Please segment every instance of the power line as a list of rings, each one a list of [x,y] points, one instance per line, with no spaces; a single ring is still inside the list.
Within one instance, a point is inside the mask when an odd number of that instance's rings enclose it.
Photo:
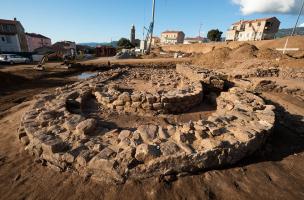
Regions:
[[[299,20],[302,14],[302,13],[304,6],[304,0],[303,0],[303,4],[302,5],[298,16],[294,27],[291,33],[290,37],[292,37],[295,33]],[[285,54],[289,39],[289,37],[287,37],[285,45],[283,50],[283,54]]]

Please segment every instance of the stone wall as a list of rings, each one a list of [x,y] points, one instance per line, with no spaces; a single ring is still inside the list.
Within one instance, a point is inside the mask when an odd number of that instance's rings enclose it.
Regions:
[[[107,88],[102,91],[97,91],[94,93],[99,103],[106,107],[110,109],[115,109],[121,112],[141,113],[145,113],[151,111],[155,111],[158,113],[179,113],[184,112],[197,105],[202,102],[203,94],[203,88],[201,82],[194,82],[190,85],[189,90],[183,90],[175,89],[165,93],[161,93],[161,92],[153,94],[144,92],[138,92],[136,91],[131,93],[125,92],[121,92],[117,89],[113,88]]]

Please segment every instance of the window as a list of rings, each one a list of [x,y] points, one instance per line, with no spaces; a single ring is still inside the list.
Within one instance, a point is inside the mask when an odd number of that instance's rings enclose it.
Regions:
[[[272,26],[272,22],[266,22],[266,27],[271,27]]]
[[[11,37],[10,36],[6,36],[7,43],[12,43]]]
[[[6,32],[10,31],[9,30],[9,26],[6,24],[3,25],[3,30]]]
[[[249,23],[249,27],[252,27],[252,23]]]
[[[5,41],[5,37],[1,37],[1,39],[4,43]]]
[[[257,26],[261,26],[261,22],[258,22]]]

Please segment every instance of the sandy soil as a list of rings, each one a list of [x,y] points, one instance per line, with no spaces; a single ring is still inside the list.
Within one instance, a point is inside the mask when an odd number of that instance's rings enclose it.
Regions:
[[[161,65],[168,64],[174,64],[188,62],[191,60],[188,58],[176,58],[178,59],[172,58],[163,58],[137,59],[123,59],[105,58],[102,57],[97,59],[80,62],[81,64],[86,65],[107,64],[109,60],[111,64],[127,65],[130,64],[134,65],[147,64],[163,64]]]
[[[128,199],[304,199],[304,135],[293,131],[295,127],[289,127],[283,122],[286,116],[293,117],[298,121],[304,114],[304,104],[296,99],[286,95],[266,93],[262,95],[271,103],[278,105],[277,116],[280,120],[276,126],[273,134],[269,139],[264,147],[253,155],[234,166],[230,166],[220,169],[203,172],[189,176],[179,177],[174,181],[168,181],[162,180],[157,177],[138,181],[129,181],[123,185],[105,185],[101,183],[96,183],[68,172],[63,173],[54,171],[36,162],[24,149],[18,140],[16,133],[22,115],[30,105],[32,96],[44,90],[49,90],[59,86],[76,80],[68,75],[62,75],[58,77],[45,77],[33,81],[27,72],[25,78],[30,79],[23,83],[19,83],[18,87],[7,87],[5,92],[1,86],[0,107],[0,191],[0,199]],[[18,69],[5,71],[11,73],[20,75]]]
[[[171,51],[175,52],[179,51],[187,53],[207,53],[215,49],[226,47],[232,48],[233,49],[239,46],[245,42],[213,42],[215,43],[210,42],[212,43],[195,44],[183,45],[185,44],[179,45],[172,45],[164,46],[161,48],[165,51]],[[245,43],[253,44],[259,48],[269,48],[273,49],[278,48],[283,48],[285,44],[286,40],[286,36],[285,38],[282,38],[274,40],[269,40],[259,41],[247,42]],[[288,48],[298,48],[302,51],[304,51],[304,37],[302,36],[295,36],[289,39],[289,43]]]

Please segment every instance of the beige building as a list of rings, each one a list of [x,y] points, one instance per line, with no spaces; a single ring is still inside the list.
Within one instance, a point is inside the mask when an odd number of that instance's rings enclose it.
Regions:
[[[280,22],[276,17],[272,17],[270,18],[266,18],[251,20],[245,20],[247,21],[242,20],[233,24],[232,25],[228,30],[226,36],[226,41],[247,41],[264,40],[273,39],[278,31],[279,30]]]
[[[161,44],[183,44],[185,36],[184,32],[180,31],[166,31],[161,33]]]

